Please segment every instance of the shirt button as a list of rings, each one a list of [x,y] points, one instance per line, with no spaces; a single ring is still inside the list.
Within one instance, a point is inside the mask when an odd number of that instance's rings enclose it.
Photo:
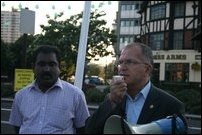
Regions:
[[[39,123],[40,124],[42,124],[41,120]]]

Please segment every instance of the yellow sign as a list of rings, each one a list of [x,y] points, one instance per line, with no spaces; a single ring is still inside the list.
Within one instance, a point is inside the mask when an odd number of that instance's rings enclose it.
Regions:
[[[31,83],[32,83],[32,82],[34,79],[34,75],[33,70],[29,69],[15,69],[15,80],[14,91],[17,91],[21,89]]]

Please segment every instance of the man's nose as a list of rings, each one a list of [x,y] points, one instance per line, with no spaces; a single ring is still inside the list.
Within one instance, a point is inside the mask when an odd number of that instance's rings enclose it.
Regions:
[[[50,71],[50,66],[47,64],[44,68],[45,71]]]
[[[122,62],[124,63],[118,65],[119,70],[120,69],[124,69],[128,66],[126,62]]]

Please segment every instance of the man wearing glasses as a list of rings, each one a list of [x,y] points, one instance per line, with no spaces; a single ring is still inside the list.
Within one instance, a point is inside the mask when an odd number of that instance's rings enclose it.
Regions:
[[[184,104],[176,98],[172,96],[164,91],[154,86],[150,80],[150,78],[153,68],[153,59],[152,50],[148,46],[141,43],[133,43],[126,46],[122,51],[120,57],[118,61],[118,71],[119,75],[123,76],[124,79],[120,80],[116,80],[116,81],[112,79],[110,86],[110,93],[106,97],[104,101],[94,113],[86,122],[86,133],[103,133],[105,121],[112,115],[119,115],[129,123],[133,125],[136,124],[146,124],[159,119],[165,118],[168,116],[175,114],[182,116],[183,120],[186,124],[186,122],[182,114],[184,114],[185,110]]]

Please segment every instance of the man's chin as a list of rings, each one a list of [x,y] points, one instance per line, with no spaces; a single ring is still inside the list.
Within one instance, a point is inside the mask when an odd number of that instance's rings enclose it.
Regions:
[[[45,79],[47,80],[42,80],[42,84],[46,86],[51,86],[55,83],[54,82],[53,80]]]

